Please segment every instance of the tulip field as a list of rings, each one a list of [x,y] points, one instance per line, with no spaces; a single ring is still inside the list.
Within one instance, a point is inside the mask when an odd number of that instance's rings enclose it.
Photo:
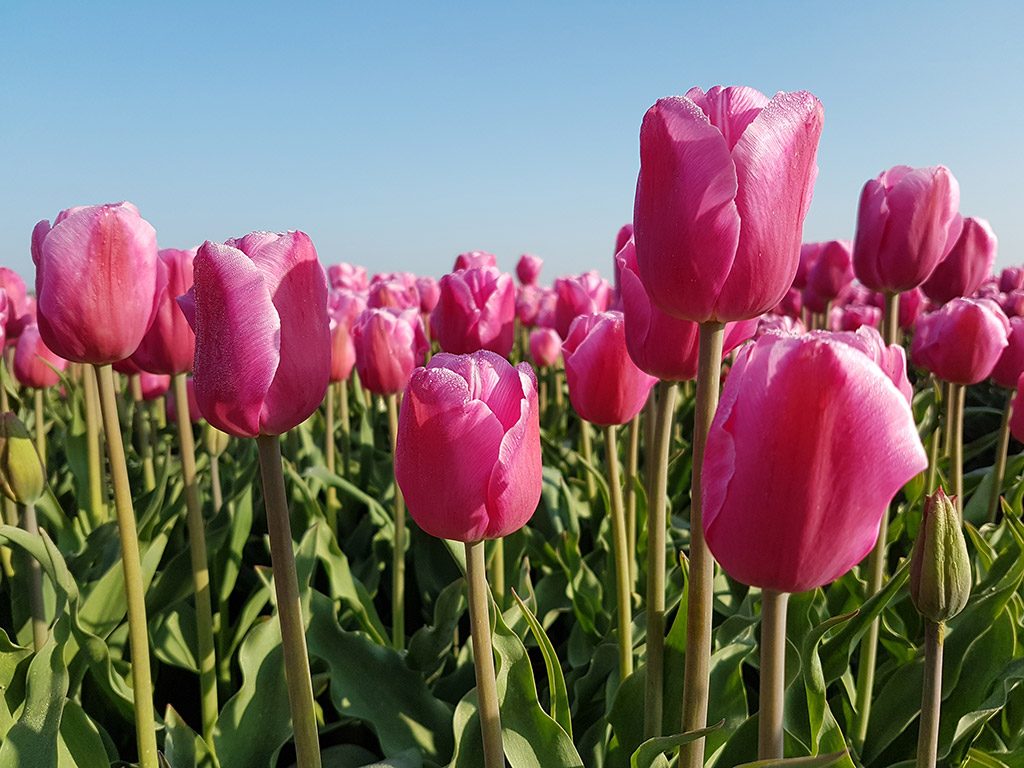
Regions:
[[[0,269],[0,490],[0,768],[371,768],[671,768],[787,766],[1024,768],[1024,404],[1017,402],[1024,365],[1024,267],[996,268],[997,238],[986,219],[961,215],[959,183],[947,167],[891,167],[849,194],[854,239],[804,243],[825,109],[812,94],[715,87],[661,99],[638,119],[640,168],[632,223],[609,222],[608,249],[585,274],[549,276],[537,255],[440,254],[433,276],[384,271],[354,254],[320,254],[305,231],[257,232],[188,249],[160,247],[144,212],[127,202],[71,207],[24,229],[36,274]]]

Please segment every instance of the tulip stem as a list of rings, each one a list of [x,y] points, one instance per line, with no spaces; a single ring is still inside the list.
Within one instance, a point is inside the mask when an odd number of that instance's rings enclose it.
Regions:
[[[869,625],[861,642],[856,687],[856,721],[853,742],[859,748],[863,748],[869,721],[877,655],[879,631],[879,622],[876,618]],[[883,513],[876,542],[866,561],[867,579],[866,599],[870,598],[880,590],[885,576],[885,557],[888,533],[889,511],[887,506]],[[885,313],[882,327],[885,343],[889,345],[895,344],[899,329],[899,293],[885,293]]]
[[[496,538],[493,543],[492,548],[491,571],[491,586],[495,601],[500,610],[504,602],[505,586],[505,569],[504,546],[504,538]]]
[[[925,620],[925,666],[922,690],[922,700],[916,763],[917,768],[932,768],[936,767],[940,718],[944,623]]]
[[[1012,416],[1014,392],[1011,388],[1007,394],[998,438],[996,446],[996,454],[991,485],[987,520],[992,523],[996,522],[998,516],[1000,495],[1005,474],[1010,433],[1009,424]]]
[[[953,429],[952,424],[954,416],[953,387],[954,385],[950,382],[943,382],[943,391],[946,401],[946,428],[944,450],[944,456],[949,458],[952,454]]]
[[[219,461],[219,455],[215,452],[209,452],[211,489],[213,510],[214,514],[220,511],[223,504],[222,487],[220,478]]]
[[[930,495],[935,490],[937,482],[938,466],[940,446],[942,441],[942,426],[937,424],[930,438],[929,451],[929,464],[925,492]]]
[[[44,391],[40,388],[36,388],[33,393],[34,405],[35,433],[35,443],[36,449],[45,473],[47,452],[44,410]]]
[[[629,568],[629,578],[631,589],[635,587],[637,580],[637,523],[636,500],[636,479],[638,463],[640,425],[641,418],[639,412],[631,421],[629,427],[629,435],[626,454],[625,481],[625,495],[624,500],[627,531],[627,549]]]
[[[616,429],[614,425],[604,426],[610,505],[616,587],[620,684],[633,672],[632,640],[631,591],[629,572],[629,560],[627,532],[619,468]]]
[[[277,436],[260,435],[256,438],[258,447],[270,544],[274,586],[277,598],[278,617],[281,629],[286,682],[293,726],[297,768],[319,768],[321,763],[311,679],[290,525],[288,504],[284,483],[280,444]]]
[[[705,540],[702,518],[702,466],[709,429],[718,404],[724,331],[724,324],[720,322],[700,323],[699,357],[693,440],[693,469],[691,489],[690,532],[690,577],[687,607],[687,639],[684,676],[682,727],[683,732],[703,729],[706,724],[709,692],[714,562]],[[701,768],[704,763],[704,738],[685,744],[680,751],[679,768]]]
[[[491,639],[490,602],[486,576],[485,554],[483,541],[465,543],[468,592],[469,592],[470,623],[477,690],[478,712],[482,735],[484,752],[484,768],[504,768],[505,764],[496,679]]]
[[[158,763],[151,675],[144,587],[135,517],[117,409],[114,381],[110,365],[95,366],[95,370],[88,366],[83,372],[87,385],[87,403],[94,401],[88,390],[89,382],[98,383],[100,406],[105,429],[108,455],[121,548],[128,616],[132,682],[139,759],[141,768],[157,768]],[[99,481],[97,460],[97,473],[94,478]],[[90,486],[94,477],[90,473]]]
[[[7,374],[7,366],[6,361],[0,359],[0,412],[6,412],[10,410],[9,400],[6,388]],[[4,495],[2,502],[2,522],[13,526],[17,526],[17,509],[14,501]],[[4,545],[0,550],[0,558],[5,577],[11,578],[15,575],[11,550]]]
[[[553,371],[553,385],[555,404],[556,408],[559,412],[562,410],[564,403],[563,369],[556,366]]]
[[[33,558],[29,558],[28,566],[29,574],[29,598],[32,623],[34,649],[38,653],[46,642],[49,635],[49,626],[46,618],[42,584],[42,572],[40,563]],[[38,537],[39,531],[34,502],[24,505],[23,518],[23,529],[34,538]]]
[[[336,452],[334,436],[335,432],[335,395],[334,388],[329,385],[325,397],[325,419],[324,448],[326,469],[329,474],[334,475],[336,471]],[[328,525],[333,534],[337,536],[337,513],[338,503],[337,490],[333,485],[329,485],[327,489],[325,513]]]
[[[646,739],[662,735],[663,718],[665,617],[667,478],[668,459],[677,388],[674,382],[662,381],[657,384],[656,409],[653,415],[649,412],[646,417],[652,423],[654,432],[647,448],[646,460],[651,468],[648,479],[647,539],[646,664],[644,734]]]
[[[349,404],[348,381],[344,380],[338,382],[337,386],[338,392],[340,429],[342,437],[342,442],[341,446],[343,471],[344,476],[348,477],[350,473],[350,423]]]
[[[760,650],[760,684],[758,724],[758,756],[760,760],[779,759],[783,758],[784,742],[784,729],[783,725],[785,682],[786,618],[789,593],[764,588],[762,592],[762,608]]]
[[[194,439],[190,415],[186,377],[182,372],[173,375],[177,423],[187,514],[187,524],[196,609],[197,648],[200,681],[203,737],[211,745],[218,714],[216,662],[213,628],[211,593],[204,521],[200,501],[196,472]]]
[[[396,479],[394,486],[394,531],[392,581],[392,640],[395,648],[401,650],[404,646],[405,639],[404,618],[404,595],[405,547],[405,508],[403,495]],[[387,405],[392,454],[394,457],[397,442],[398,422],[398,408],[397,395],[393,393],[387,395]]]
[[[952,384],[950,404],[952,437],[951,446],[951,463],[953,491],[956,497],[956,505],[958,513],[962,516],[964,503],[963,496],[963,427],[966,386],[959,384]]]
[[[97,385],[96,372],[91,366],[85,365],[82,372],[84,388],[84,403],[86,426],[87,464],[89,489],[89,510],[92,526],[95,527],[104,522],[106,515],[104,510],[101,469],[99,426],[99,417],[97,405]],[[111,385],[113,388],[113,381],[111,376]]]
[[[150,441],[148,417],[143,407],[144,402],[140,374],[134,374],[129,377],[129,384],[135,408],[134,415],[135,436],[138,444],[138,450],[142,460],[145,491],[152,491],[155,487],[155,473],[154,469],[152,445]]]
[[[596,493],[596,483],[592,471],[593,464],[592,451],[592,444],[589,423],[581,419],[580,422],[580,453],[585,464],[583,468],[587,498],[588,503],[592,503]]]

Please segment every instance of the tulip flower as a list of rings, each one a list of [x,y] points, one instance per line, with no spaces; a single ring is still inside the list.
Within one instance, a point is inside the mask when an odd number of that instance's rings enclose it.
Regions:
[[[221,244],[208,241],[203,244],[194,260],[195,285],[178,300],[196,334],[194,375],[196,395],[201,413],[215,427],[238,437],[282,434],[308,418],[323,400],[330,374],[331,352],[326,280],[311,239],[304,232],[293,231],[283,234],[256,232]]]
[[[431,277],[416,277],[416,287],[419,298],[419,308],[422,313],[429,314],[438,303],[440,296],[440,288],[437,280]]]
[[[388,308],[400,310],[420,307],[420,298],[415,283],[408,284],[396,279],[382,279],[371,282],[367,298],[367,306],[371,308]]]
[[[367,307],[366,301],[361,294],[346,290],[330,290],[328,302],[328,313],[330,320],[331,344],[331,381],[344,381],[349,378],[356,361],[356,353],[351,331],[359,316]]]
[[[861,283],[874,290],[894,294],[922,285],[952,248],[960,233],[962,222],[958,212],[960,187],[951,172],[943,166],[915,169],[905,166],[896,166],[866,183],[861,194],[853,256],[854,270]]]
[[[15,350],[13,372],[18,381],[24,386],[37,389],[43,389],[57,385],[60,381],[60,373],[66,369],[68,362],[50,350],[43,341],[36,324],[30,324],[23,329],[17,343]]]
[[[997,294],[998,302],[1008,317],[1020,316],[1024,316],[1024,290],[1018,289],[1006,294]],[[979,298],[984,297],[979,294]]]
[[[198,423],[203,419],[196,399],[194,379],[191,377],[187,377],[186,382],[186,388],[188,404],[188,410],[189,418],[192,423]],[[176,423],[178,418],[176,393],[172,390],[168,395],[165,402],[166,418],[169,423]]]
[[[711,426],[704,465],[705,503],[704,526],[710,548],[725,570],[742,583],[788,592],[805,591],[831,582],[862,560],[874,545],[880,520],[891,499],[904,484],[928,465],[907,398],[872,358],[848,342],[825,334],[794,336],[768,334],[739,351],[723,389],[720,406]],[[870,432],[872,440],[855,439]]]
[[[770,311],[769,314],[783,315],[795,320],[800,320],[803,312],[803,299],[801,291],[795,288],[790,288],[777,306]]]
[[[757,329],[753,337],[755,340],[771,332],[778,332],[786,334],[803,334],[807,332],[806,328],[800,320],[787,315],[767,314],[761,316],[758,320],[758,324]]]
[[[327,276],[330,287],[337,289],[344,289],[356,292],[365,292],[369,286],[366,269],[363,267],[343,262],[327,266]]]
[[[135,351],[154,318],[157,297],[161,290],[155,231],[131,203],[123,203],[73,208],[60,212],[52,226],[45,220],[37,223],[32,236],[32,254],[36,269],[36,291],[39,330],[48,347],[67,360],[100,365],[126,358]]]
[[[8,306],[4,325],[5,337],[9,340],[16,340],[23,329],[27,324],[36,322],[30,308],[30,297],[28,297],[25,282],[17,273],[7,267],[0,267],[0,289],[6,292]]]
[[[999,510],[999,501],[1004,479],[1010,432],[1010,423],[1013,416],[1013,402],[1017,383],[1024,370],[1024,317],[1012,316],[1009,319],[1010,330],[1007,344],[991,372],[991,378],[997,385],[1006,389],[1002,420],[996,444],[996,459],[993,466],[992,481],[989,493],[988,520],[995,523]]]
[[[143,401],[153,401],[166,394],[169,391],[171,376],[162,374],[152,374],[144,371],[139,374],[142,397]]]
[[[383,395],[393,394],[404,390],[415,367],[422,364],[427,352],[427,342],[417,310],[396,311],[387,309],[368,309],[360,314],[352,328],[352,333],[356,354],[356,366],[361,382],[369,391]]]
[[[561,353],[562,345],[562,340],[553,329],[539,328],[532,331],[529,338],[529,349],[530,357],[538,367],[549,367],[555,365]]]
[[[798,267],[803,220],[809,207],[816,170],[816,152],[823,121],[823,106],[807,92],[779,93],[771,100],[751,87],[714,87],[706,93],[695,87],[684,96],[661,99],[645,114],[640,135],[640,171],[633,214],[639,273],[654,302],[668,314],[698,322],[752,319],[778,304],[793,282]]]
[[[517,288],[515,302],[516,316],[524,327],[531,328],[535,325],[540,307],[541,298],[546,290],[535,285],[523,285]]]
[[[574,276],[559,278],[554,282],[554,290],[556,297],[554,324],[555,329],[564,340],[568,336],[570,326],[576,317],[606,311],[609,307],[611,299],[611,288],[607,281],[602,278],[596,270],[591,271]]]
[[[543,265],[543,260],[538,256],[531,254],[522,254],[519,259],[516,266],[516,274],[519,281],[523,286],[536,284]]]
[[[496,256],[492,253],[484,251],[476,250],[462,253],[456,257],[453,268],[453,272],[465,269],[481,267],[497,267],[497,261]]]
[[[853,279],[852,259],[851,252],[852,244],[848,241],[837,241],[822,242],[820,252],[807,276],[807,288],[814,297],[820,300],[820,308],[807,300],[808,294],[805,290],[804,301],[813,311],[824,312],[827,304],[837,299]]]
[[[986,219],[964,218],[960,235],[947,255],[938,265],[921,287],[929,298],[938,303],[945,303],[955,298],[972,296],[989,275],[996,257],[998,241]]]
[[[187,292],[193,285],[193,263],[197,250],[162,249],[158,253],[157,265],[162,287],[156,298],[157,310],[151,326],[132,355],[132,361],[142,369],[157,374],[182,374],[192,370],[195,348],[195,336],[177,301],[177,297]]]
[[[806,287],[809,274],[817,260],[820,256],[825,243],[821,242],[802,243],[800,250],[797,269],[792,282],[792,287],[800,291]]]
[[[921,318],[918,323],[911,350],[912,360],[945,381],[961,385],[975,384],[988,377],[1008,344],[1010,329],[1009,321],[996,303],[987,299],[981,300],[958,298],[946,304],[939,310]]]
[[[501,272],[493,267],[472,267],[443,276],[440,281],[440,299],[430,318],[431,329],[442,350],[454,354],[462,354],[486,348],[506,357],[512,350],[515,313],[515,287],[510,275]]]
[[[1000,292],[1007,293],[1016,290],[1024,289],[1024,267],[1016,266],[1005,268],[1001,271],[998,282]]]
[[[830,329],[838,331],[855,331],[862,327],[879,328],[882,320],[882,310],[875,306],[867,305],[850,304],[845,306],[833,308],[830,315],[829,322]]]

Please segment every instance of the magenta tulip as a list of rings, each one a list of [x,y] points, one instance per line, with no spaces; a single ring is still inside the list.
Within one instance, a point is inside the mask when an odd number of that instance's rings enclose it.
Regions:
[[[1024,267],[1015,266],[1004,268],[1001,272],[999,278],[999,288],[1000,292],[1007,293],[1024,288]]]
[[[529,352],[531,358],[538,367],[549,367],[555,365],[561,353],[562,347],[562,341],[557,332],[549,328],[536,328],[529,335]]]
[[[839,332],[835,333],[815,332],[814,336],[844,343],[858,350],[874,361],[905,398],[908,404],[912,403],[913,389],[908,376],[906,354],[904,348],[897,344],[887,346],[878,331],[874,327],[863,326],[852,332]]]
[[[426,367],[414,371],[402,403],[394,462],[395,475],[412,517],[425,532],[440,538],[468,542],[511,535],[527,523],[538,505],[542,484],[537,382],[530,366],[523,362],[517,368],[490,351],[479,351],[469,355],[437,354]]]
[[[820,309],[807,301],[807,293],[804,294],[804,302],[814,311],[821,312],[825,311],[825,304],[836,300],[852,281],[854,277],[852,265],[852,244],[848,241],[835,240],[820,244],[820,252],[807,276],[807,288],[821,302]]]
[[[1008,318],[1010,330],[1008,336],[1008,344],[1002,352],[990,374],[995,383],[1004,388],[1011,388],[1015,387],[1020,376],[1024,371],[1024,317],[1014,316]]]
[[[951,172],[943,166],[915,169],[905,166],[897,166],[866,182],[861,194],[853,258],[855,272],[860,282],[873,290],[892,293],[905,291],[923,284],[953,247],[963,223],[958,213],[960,187]]]
[[[998,302],[1008,317],[1020,316],[1024,316],[1024,290],[1017,289],[1006,294],[998,294]]]
[[[328,303],[328,314],[330,319],[331,345],[331,381],[343,381],[349,378],[356,361],[356,354],[352,334],[352,329],[358,317],[366,308],[366,301],[362,294],[342,289],[332,289],[329,294]]]
[[[813,242],[801,244],[797,269],[792,282],[792,287],[802,291],[806,287],[809,274],[817,260],[820,256],[825,243],[821,242]]]
[[[193,262],[198,249],[183,250],[163,249],[158,252],[158,269],[161,275],[160,280],[164,287],[159,292],[156,300],[157,310],[152,324],[132,356],[132,360],[142,369],[156,374],[172,374],[185,373],[192,370],[195,348],[195,336],[177,301],[177,297],[188,292],[193,284]]]
[[[874,305],[852,304],[834,308],[830,314],[829,323],[829,328],[835,331],[855,331],[862,327],[880,328],[883,311]]]
[[[409,284],[397,279],[375,279],[371,284],[368,291],[367,304],[368,308],[387,308],[401,310],[420,307],[420,298],[415,283]]]
[[[13,369],[15,377],[23,386],[40,389],[55,386],[60,382],[60,373],[66,369],[68,361],[55,354],[45,345],[35,324],[29,324],[22,330],[16,344]]]
[[[516,266],[516,274],[519,281],[522,285],[535,285],[538,279],[543,265],[543,261],[540,257],[530,254],[522,254],[519,259]]]
[[[771,313],[790,317],[794,319],[801,319],[803,308],[803,298],[800,290],[794,288],[790,288],[777,306],[770,311]]]
[[[5,335],[8,341],[16,340],[25,326],[36,321],[30,307],[30,297],[28,297],[25,283],[19,274],[6,267],[0,267],[0,290],[6,291],[7,303],[6,318],[4,322]]]
[[[570,326],[576,317],[603,312],[609,308],[611,300],[611,286],[595,269],[579,275],[555,279],[554,290],[556,298],[554,322],[554,327],[563,339],[567,337]]]
[[[831,582],[859,563],[875,544],[881,518],[893,497],[905,483],[928,466],[909,403],[877,365],[861,351],[826,334],[799,336],[768,334],[740,350],[724,386],[721,401],[710,430],[703,467],[705,531],[709,547],[726,572],[742,583],[785,592],[802,592]]]
[[[530,328],[535,325],[540,307],[541,298],[546,290],[536,285],[521,285],[516,290],[515,306],[516,316],[523,326]]]
[[[123,203],[72,208],[59,213],[52,228],[46,220],[37,223],[32,236],[32,254],[36,269],[37,320],[42,338],[55,353],[71,361],[95,364],[106,364],[126,358],[134,352],[151,324],[156,310],[156,298],[160,291],[156,236],[153,228],[131,203]]]
[[[151,401],[165,395],[170,390],[171,379],[170,375],[162,374],[154,374],[143,371],[139,375],[143,401]],[[198,408],[194,413],[199,414]]]
[[[293,231],[283,234],[255,232],[223,244],[206,241],[194,259],[194,287],[178,300],[196,334],[194,374],[197,401],[203,417],[220,430],[239,437],[282,434],[308,418],[322,402],[330,378],[331,344],[327,306],[327,283],[312,240],[303,232]]]
[[[327,269],[327,274],[330,287],[337,289],[344,289],[362,293],[367,290],[369,286],[366,268],[343,262],[338,264],[332,264]]]
[[[452,271],[481,267],[497,267],[497,260],[495,255],[489,252],[476,250],[467,252],[461,253],[456,257]]]
[[[668,314],[697,322],[751,319],[777,305],[790,287],[798,268],[803,221],[810,203],[816,170],[816,152],[823,121],[823,106],[807,92],[779,93],[771,100],[750,87],[716,87],[706,93],[695,87],[684,96],[661,99],[645,114],[640,135],[640,172],[637,184],[634,221],[639,273],[653,300]]]
[[[998,241],[988,222],[984,219],[964,218],[960,235],[946,257],[942,260],[921,287],[926,296],[938,303],[945,303],[955,298],[972,296],[990,274],[996,255]]]
[[[511,276],[492,267],[473,267],[443,276],[440,281],[440,299],[430,318],[431,329],[442,350],[454,354],[464,354],[486,348],[506,357],[512,350],[515,313],[515,287]]]
[[[383,395],[394,394],[404,390],[414,369],[424,361],[428,348],[428,342],[417,310],[407,310],[401,311],[377,308],[367,310],[360,314],[352,328],[352,333],[356,354],[356,366],[362,385],[371,392]]]
[[[429,314],[436,306],[440,297],[440,289],[438,281],[431,277],[416,277],[416,287],[419,298],[419,306],[421,313]]]
[[[988,377],[1007,345],[1011,326],[1008,319],[996,303],[988,299],[957,298],[951,301],[935,312],[919,319],[910,354],[915,364],[926,369],[945,381],[963,385],[975,384]]]
[[[580,316],[575,319],[563,344],[567,382],[571,404],[582,419],[601,426],[623,424],[629,421],[640,411],[657,379],[638,368],[629,356],[626,346],[624,317],[621,312],[610,311]]]

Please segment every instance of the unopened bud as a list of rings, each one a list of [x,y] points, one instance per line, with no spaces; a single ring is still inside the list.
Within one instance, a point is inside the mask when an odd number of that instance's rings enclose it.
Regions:
[[[934,622],[943,622],[957,615],[965,606],[969,598],[972,580],[969,557],[961,520],[954,503],[939,488],[934,494],[926,498],[921,526],[913,550],[911,562],[910,591],[915,607],[924,618]]]
[[[0,415],[0,488],[6,496],[20,504],[33,504],[42,496],[46,484],[44,470],[32,439],[25,426],[14,413],[8,412]]]
[[[230,438],[228,434],[207,423],[205,423],[203,438],[205,448],[210,455],[219,457],[227,448]]]

